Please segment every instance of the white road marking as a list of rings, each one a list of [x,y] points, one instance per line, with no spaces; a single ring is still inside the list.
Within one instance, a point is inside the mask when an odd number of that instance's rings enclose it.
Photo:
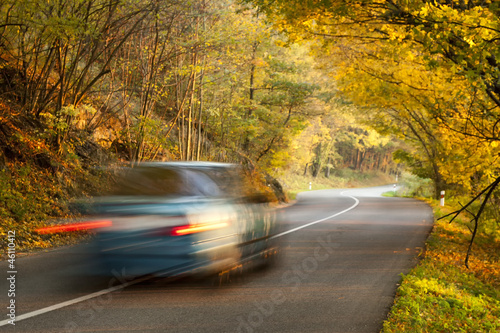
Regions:
[[[145,278],[139,279],[124,283],[118,286],[112,287],[93,293],[70,300],[50,306],[37,310],[22,315],[16,316],[14,322],[16,322],[33,317],[49,312],[65,307],[88,300],[97,297],[122,289],[129,286],[146,280],[151,279],[151,277],[147,277]],[[0,321],[0,327],[9,324],[13,320],[9,319],[7,320]]]
[[[350,195],[346,195],[345,192],[341,192],[341,195],[343,195],[353,199],[356,202],[352,206],[342,211],[327,217],[311,222],[306,224],[286,231],[273,236],[271,239],[277,238],[285,235],[299,230],[310,226],[341,215],[353,209],[359,205],[359,200],[355,197]]]
[[[62,308],[69,306],[94,298],[119,290],[146,280],[151,279],[149,276],[141,279],[138,279],[128,282],[93,293],[60,303],[37,310],[22,315],[16,316],[15,321],[16,322],[50,312]],[[354,205],[342,211],[329,216],[283,232],[272,237],[271,239],[280,237],[307,227],[341,215],[353,209],[358,206],[359,200],[353,196],[345,194],[345,191],[340,194],[351,198],[355,201]],[[0,321],[0,327],[8,325],[11,320],[6,320]]]

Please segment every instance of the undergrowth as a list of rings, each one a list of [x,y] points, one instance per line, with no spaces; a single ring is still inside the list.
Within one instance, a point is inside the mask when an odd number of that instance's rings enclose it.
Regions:
[[[9,232],[15,232],[16,252],[21,253],[75,243],[85,237],[85,233],[77,233],[42,235],[35,232],[36,229],[57,220],[77,217],[67,208],[71,198],[82,196],[100,186],[102,172],[92,166],[100,165],[101,156],[94,145],[76,135],[68,138],[58,149],[41,123],[12,110],[0,102],[0,247],[6,250]],[[83,160],[87,167],[83,167]]]
[[[435,222],[434,228],[428,240],[425,255],[416,268],[404,276],[393,307],[383,326],[382,332],[500,332],[500,241],[483,232],[478,235],[473,246],[473,254],[469,261],[469,268],[466,268],[464,262],[471,235],[469,228],[464,220],[458,219],[452,223],[443,219]],[[443,208],[437,206],[437,202],[433,202],[436,218],[452,211],[451,207]]]
[[[85,233],[74,233],[42,235],[37,233],[36,229],[58,220],[74,219],[78,217],[67,207],[74,193],[85,194],[81,188],[77,188],[82,182],[81,178],[92,178],[97,176],[83,170],[72,170],[73,174],[70,178],[59,171],[56,175],[50,171],[19,163],[4,165],[0,172],[0,246],[5,249],[8,231],[15,232],[16,250],[21,253],[76,243],[87,236]]]

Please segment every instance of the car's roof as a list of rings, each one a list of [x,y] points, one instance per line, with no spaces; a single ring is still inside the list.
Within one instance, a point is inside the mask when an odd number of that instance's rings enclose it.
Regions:
[[[236,167],[236,164],[218,162],[196,161],[171,161],[167,162],[141,162],[136,164],[135,166],[154,167],[163,167],[167,168],[171,167],[186,168],[232,168]]]

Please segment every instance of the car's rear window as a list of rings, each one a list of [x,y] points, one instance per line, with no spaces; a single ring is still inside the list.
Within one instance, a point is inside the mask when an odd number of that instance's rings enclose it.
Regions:
[[[132,168],[128,169],[122,170],[114,177],[110,193],[111,195],[126,196],[134,196],[138,195],[153,196],[166,196],[179,194],[183,186],[182,184],[182,180],[179,174],[172,170],[160,170],[157,168]]]
[[[229,178],[228,173],[220,170],[199,170],[192,168],[175,168],[153,167],[136,167],[123,170],[115,177],[110,195],[123,196],[161,196],[165,197],[180,196],[196,196],[215,197],[232,195],[235,188],[233,183]]]

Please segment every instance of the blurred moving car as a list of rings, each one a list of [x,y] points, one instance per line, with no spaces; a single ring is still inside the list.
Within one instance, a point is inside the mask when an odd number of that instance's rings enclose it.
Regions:
[[[240,266],[245,262],[264,263],[277,253],[278,245],[273,236],[279,231],[276,215],[263,195],[244,195],[241,176],[236,165],[221,163],[199,162],[148,162],[121,170],[110,193],[93,199],[91,207],[96,217],[95,223],[99,224],[91,249],[96,254],[102,270],[100,274],[111,275],[117,273],[128,276],[137,276],[149,274],[171,275],[224,272]]]

